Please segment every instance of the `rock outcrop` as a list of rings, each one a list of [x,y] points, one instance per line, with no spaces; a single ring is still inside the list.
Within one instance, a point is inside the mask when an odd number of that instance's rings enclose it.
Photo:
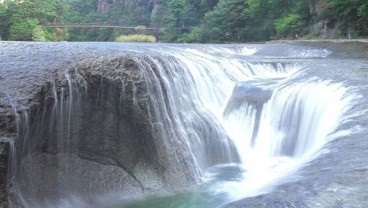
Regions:
[[[250,105],[255,105],[256,109],[260,107],[270,99],[272,95],[272,89],[269,89],[269,87],[265,87],[257,86],[257,82],[253,81],[249,82],[245,82],[237,83],[234,87],[232,95],[225,110],[225,114],[228,112],[239,108],[242,104],[247,103]],[[272,82],[269,79],[268,82]]]
[[[155,67],[147,56],[123,50],[117,43],[108,48],[91,48],[86,44],[78,44],[78,48],[72,50],[73,44],[52,43],[48,44],[1,42],[0,69],[1,92],[0,107],[0,137],[7,137],[15,142],[17,151],[13,158],[15,165],[12,171],[14,182],[11,192],[19,195],[28,204],[35,207],[48,206],[46,200],[57,202],[62,199],[73,198],[76,194],[83,199],[98,204],[94,196],[98,194],[118,193],[125,195],[156,192],[162,190],[177,190],[196,183],[196,177],[190,167],[190,159],[185,149],[175,148],[175,152],[167,151],[168,146],[173,144],[166,144],[152,128],[152,122],[149,118],[152,109],[144,75],[145,71],[141,68],[143,63],[155,72]],[[1,143],[0,160],[1,175],[0,187],[3,191],[8,185],[5,180],[8,167],[7,163],[9,156],[8,143]],[[0,204],[6,201],[6,195],[0,195]],[[21,44],[22,51],[17,47]]]

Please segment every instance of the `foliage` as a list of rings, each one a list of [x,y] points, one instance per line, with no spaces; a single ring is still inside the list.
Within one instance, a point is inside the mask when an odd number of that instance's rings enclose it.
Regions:
[[[354,27],[354,24],[357,20],[357,1],[353,0],[331,0],[330,3],[330,13],[334,16],[330,16],[329,18],[336,22],[337,27],[342,33],[345,36],[346,33],[350,33],[350,29],[351,31]]]
[[[161,34],[161,40],[168,42],[176,42],[181,35],[189,30],[190,27],[195,26],[200,24],[200,19],[198,15],[197,8],[192,5],[190,1],[186,0],[169,0],[166,4],[166,10],[163,11],[164,17],[162,20],[164,26],[162,27]]]
[[[152,35],[136,34],[132,34],[130,35],[122,35],[117,38],[116,41],[121,42],[148,42],[152,43],[156,42],[156,37]]]
[[[150,5],[148,3],[138,4],[137,1],[121,2],[110,1],[112,6],[105,10],[99,11],[97,7],[97,0],[70,0],[70,3],[73,10],[67,20],[69,23],[93,23],[109,25],[115,25],[132,26],[139,25],[145,27],[150,24],[150,16],[149,9]],[[70,39],[74,41],[113,41],[121,34],[130,34],[138,32],[139,33],[146,32],[145,29],[136,27],[140,31],[122,29],[100,28],[76,28],[71,31]]]
[[[205,35],[207,41],[212,41],[216,40],[225,41],[229,41],[231,40],[236,41],[238,38],[242,29],[247,21],[241,13],[246,9],[248,5],[245,1],[241,0],[231,0],[227,1],[221,0],[219,2],[212,11],[208,12],[205,16],[206,33]]]
[[[368,36],[368,0],[361,0],[357,10],[358,12],[358,20],[357,24],[359,29],[358,30],[359,34],[363,36]]]
[[[299,24],[301,23],[301,18],[299,14],[292,13],[275,21],[275,25],[277,32],[278,36],[285,37],[289,36],[287,35],[292,35],[293,32],[300,30],[302,30],[303,25]]]
[[[327,27],[334,28],[340,33],[340,38],[350,38],[356,36],[368,36],[368,0],[320,0],[319,4],[321,12],[318,17],[320,20],[324,21]]]
[[[188,33],[184,33],[178,40],[178,42],[184,43],[188,43],[199,42],[203,39],[202,35],[202,29],[199,27],[193,27]]]
[[[285,38],[294,38],[298,35],[307,34],[308,30],[315,21],[320,21],[329,27],[334,28],[341,32],[341,37],[360,36],[368,36],[368,0],[154,0],[126,0],[118,1],[104,0],[105,8],[98,7],[103,0],[6,0],[0,6],[0,35],[3,40],[11,40],[58,41],[68,39],[74,41],[114,41],[121,35],[139,34],[154,35],[164,42],[235,42],[258,41]],[[90,28],[52,29],[43,27],[51,23],[62,23],[60,22],[77,23],[92,23],[110,25],[134,26],[134,29]],[[159,27],[159,31],[153,33],[146,27]],[[155,16],[151,17],[154,10]]]
[[[41,26],[37,25],[33,28],[32,33],[32,40],[35,41],[42,42],[46,41],[45,35],[45,31],[44,30]]]
[[[0,24],[2,28],[0,35],[7,40],[22,40],[27,41],[32,40],[34,32],[40,32],[40,25],[44,25],[48,24],[62,21],[67,14],[69,8],[67,2],[64,0],[7,0],[2,4],[0,6]],[[54,29],[48,29],[44,32],[49,34],[57,40],[62,40],[68,38],[67,32],[64,31],[60,33]],[[47,35],[43,36],[47,39]]]
[[[326,10],[324,15],[335,22],[336,26],[341,32],[343,37],[351,37],[353,30],[359,35],[367,35],[368,30],[367,28],[368,24],[367,19],[368,21],[368,0],[329,0],[329,8]]]
[[[138,25],[140,26],[135,27],[135,31],[139,34],[145,34],[146,32],[146,26]]]
[[[306,0],[302,1],[296,0],[246,0],[248,1],[240,0],[220,0],[213,10],[209,12],[205,15],[205,23],[203,28],[207,40],[212,42],[217,41],[229,41],[233,42],[244,41],[253,41],[268,40],[274,37],[285,37],[292,36],[296,33],[301,33],[307,25],[309,14],[308,2]]]

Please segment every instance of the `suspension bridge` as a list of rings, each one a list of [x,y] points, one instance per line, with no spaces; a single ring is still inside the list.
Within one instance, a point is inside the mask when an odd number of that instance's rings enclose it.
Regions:
[[[138,29],[140,28],[144,30],[157,30],[161,29],[157,27],[153,27],[135,26],[125,26],[109,24],[88,23],[66,23],[64,24],[49,24],[44,26],[47,28],[106,28],[125,29]]]
[[[147,27],[142,25],[132,26],[126,26],[118,24],[110,23],[54,23],[52,24],[45,25],[46,28],[107,28],[122,29],[126,29],[145,30],[150,30],[152,31],[157,30],[157,31],[161,29],[158,27]],[[176,28],[173,29],[182,30],[187,30],[190,28],[182,26],[184,27]]]

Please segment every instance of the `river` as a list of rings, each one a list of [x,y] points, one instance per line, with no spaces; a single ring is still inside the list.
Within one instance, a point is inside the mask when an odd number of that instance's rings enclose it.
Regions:
[[[12,150],[11,191],[21,207],[199,207],[365,207],[368,167],[365,157],[367,144],[366,137],[367,58],[360,52],[351,53],[352,46],[345,48],[337,43],[324,43],[221,45],[134,44],[109,43],[31,43],[1,42],[1,59],[2,104],[14,110],[17,132]]]

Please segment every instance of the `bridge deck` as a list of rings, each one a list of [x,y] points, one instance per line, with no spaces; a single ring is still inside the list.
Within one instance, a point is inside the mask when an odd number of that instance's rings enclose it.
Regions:
[[[89,24],[53,24],[49,25],[45,25],[46,28],[109,28],[126,29],[136,29],[140,27],[138,26],[127,26],[111,25],[107,25]],[[144,27],[146,28],[142,28],[142,30],[159,30],[159,28],[151,27]]]

